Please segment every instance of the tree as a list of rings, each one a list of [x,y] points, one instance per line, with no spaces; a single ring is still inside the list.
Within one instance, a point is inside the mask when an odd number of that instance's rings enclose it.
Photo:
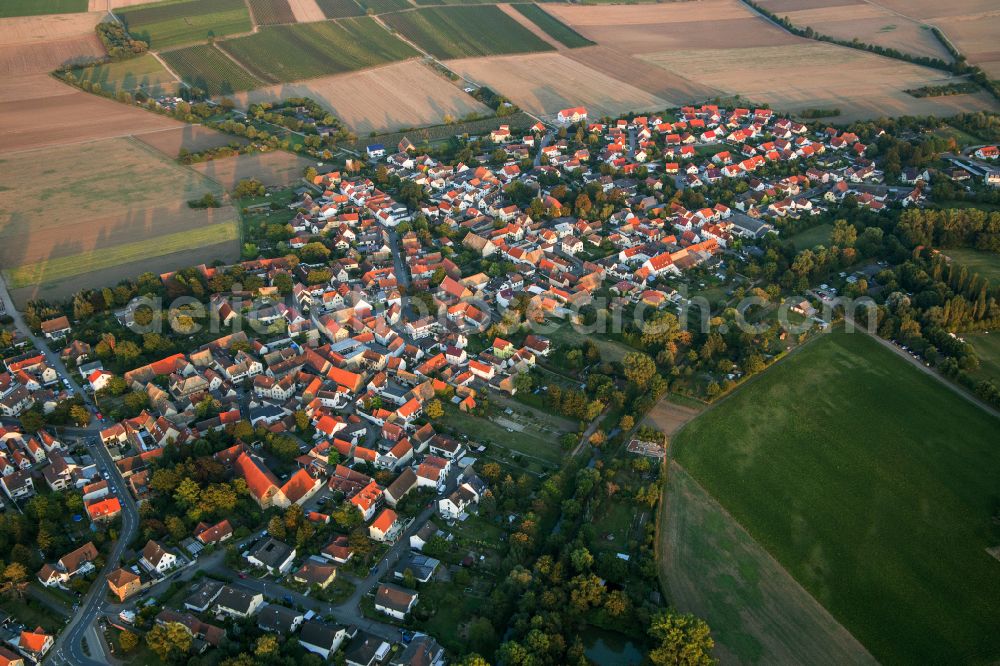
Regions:
[[[658,666],[707,666],[717,663],[710,653],[714,646],[714,641],[711,637],[708,625],[702,620],[690,614],[680,614],[670,611],[663,611],[653,617],[648,632],[657,641],[658,646],[649,652],[649,661]]]
[[[22,427],[26,433],[34,433],[36,432],[45,426],[45,418],[39,411],[32,409],[22,414],[20,418]]]
[[[444,416],[444,410],[440,400],[434,399],[428,403],[425,413],[429,419],[438,419]]]
[[[277,636],[272,634],[268,634],[258,638],[255,649],[255,656],[262,658],[267,658],[277,654],[279,646]]]
[[[310,419],[309,414],[302,410],[297,410],[294,415],[296,426],[300,432],[304,431],[309,427],[310,423]]]
[[[182,507],[189,508],[195,506],[198,502],[200,497],[201,491],[197,482],[189,478],[184,478],[178,485],[174,494],[174,498]]]
[[[124,652],[130,652],[138,646],[138,636],[134,633],[124,629],[119,635],[119,645]]]
[[[522,372],[517,375],[514,380],[514,387],[519,392],[529,392],[532,390],[534,383],[534,379],[530,373]]]
[[[146,642],[150,649],[158,655],[162,661],[167,661],[176,655],[186,654],[190,649],[193,638],[184,625],[176,622],[170,622],[154,627],[145,636]]]
[[[625,377],[641,389],[646,387],[656,373],[656,367],[652,358],[646,354],[641,352],[629,352],[623,357],[622,361]]]
[[[286,538],[286,530],[285,523],[280,516],[273,516],[268,523],[268,533],[273,537],[280,540]]]
[[[83,427],[89,424],[91,417],[90,412],[84,407],[80,405],[75,405],[70,408],[70,416],[73,422],[79,427]]]

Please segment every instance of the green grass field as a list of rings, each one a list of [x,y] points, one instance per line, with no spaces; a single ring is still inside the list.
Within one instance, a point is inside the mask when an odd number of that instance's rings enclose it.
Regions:
[[[576,48],[594,45],[592,41],[587,39],[565,24],[554,17],[536,4],[513,4],[515,9],[550,36],[569,48]]]
[[[0,5],[0,18],[23,16],[31,16],[47,14],[74,13],[86,12],[88,8],[88,0],[1,0]]]
[[[968,343],[972,344],[980,363],[980,367],[972,373],[976,379],[991,379],[1000,384],[1000,331],[963,334],[962,336]]]
[[[418,55],[411,47],[390,34],[368,16],[325,22],[268,27],[255,34],[218,43],[222,48],[232,55],[258,78],[275,83],[286,82],[355,70],[409,58]]]
[[[805,249],[810,249],[818,245],[828,245],[830,240],[831,234],[833,229],[833,225],[827,224],[822,224],[793,235],[788,238],[797,251]]]
[[[210,95],[224,95],[239,91],[251,89],[260,86],[261,82],[248,72],[244,70],[213,45],[197,45],[167,52],[161,56],[186,84],[205,90]]]
[[[994,253],[968,248],[942,250],[942,252],[956,262],[967,267],[970,273],[979,273],[982,278],[988,279],[993,286],[1000,285],[1000,255]]]
[[[236,240],[239,236],[237,224],[235,220],[205,226],[191,230],[154,236],[146,240],[116,245],[74,255],[52,259],[41,263],[23,265],[5,272],[8,286],[13,289],[44,283],[50,283],[91,272],[200,247]]]
[[[676,458],[787,570],[883,663],[986,663],[1000,658],[1000,561],[985,552],[1000,540],[991,522],[997,508],[996,470],[1000,468],[1000,450],[996,445],[1000,423],[863,334],[834,333],[820,337],[688,425],[673,441]]]
[[[383,16],[386,23],[425,50],[442,59],[553,50],[551,46],[498,8],[492,5],[425,8]]]
[[[150,47],[157,50],[198,42],[204,42],[217,37],[251,31],[253,27],[249,11],[243,0],[214,0],[207,2],[200,0],[168,0],[145,5],[141,5],[115,12],[126,24],[130,34],[149,43]]]
[[[121,90],[130,91],[141,90],[153,95],[176,90],[177,82],[153,55],[147,53],[135,58],[73,69],[72,73],[79,81],[89,83],[99,82],[106,88],[116,92]]]
[[[445,409],[444,423],[467,435],[472,441],[501,446],[515,452],[530,455],[550,463],[558,463],[563,455],[558,442],[560,434],[549,432],[543,432],[540,428],[521,423],[525,430],[510,432],[504,427],[490,419],[477,416],[461,411],[449,404]]]
[[[362,16],[365,12],[355,0],[317,0],[317,4],[328,19],[333,19],[357,16]]]

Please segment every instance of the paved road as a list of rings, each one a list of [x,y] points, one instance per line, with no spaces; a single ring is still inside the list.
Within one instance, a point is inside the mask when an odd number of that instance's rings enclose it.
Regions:
[[[548,146],[555,134],[555,130],[549,130],[541,139],[533,163],[536,168],[541,166],[542,150]]]
[[[104,567],[81,602],[80,607],[58,637],[46,661],[52,664],[71,664],[85,666],[108,663],[107,658],[93,625],[104,601],[107,575],[118,566],[125,547],[135,537],[139,521],[137,506],[114,462],[98,438],[99,426],[95,425],[88,428],[65,429],[67,433],[72,432],[79,436],[88,437],[88,450],[108,475],[109,484],[122,504],[122,525],[118,541],[114,545]],[[97,410],[89,395],[84,392],[77,381],[78,374],[69,372],[57,353],[52,350],[45,339],[35,335],[27,325],[19,311],[15,308],[4,281],[0,278],[0,297],[19,331],[30,339],[38,350],[43,352],[49,365],[57,370],[62,377],[68,380],[73,390],[89,408]],[[83,649],[83,643],[85,639],[95,660],[87,656]]]

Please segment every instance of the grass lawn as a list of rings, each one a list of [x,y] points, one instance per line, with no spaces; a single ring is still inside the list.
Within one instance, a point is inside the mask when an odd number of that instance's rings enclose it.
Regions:
[[[502,426],[490,419],[477,416],[461,411],[449,403],[445,408],[443,423],[451,427],[459,433],[467,435],[471,441],[500,446],[521,454],[535,457],[554,464],[558,463],[563,456],[558,442],[559,434],[547,433],[522,422],[524,429],[520,432],[508,432],[507,428]]]
[[[248,8],[243,0],[213,0],[207,3],[200,0],[168,0],[133,7],[115,12],[125,23],[130,34],[149,43],[150,48],[158,50],[196,42],[203,42],[226,35],[250,32],[253,26]]]
[[[369,17],[358,17],[325,22],[276,26],[262,29],[255,34],[219,42],[219,46],[235,58],[249,71],[259,78],[273,83],[293,81],[356,70],[409,58],[417,55],[413,48],[391,34]]]
[[[536,4],[516,4],[512,6],[520,13],[540,28],[548,35],[569,48],[575,48],[589,46],[595,43],[587,39],[571,28],[554,17]]]
[[[833,225],[829,224],[821,224],[791,236],[788,240],[792,243],[796,250],[810,249],[820,244],[825,245],[829,244],[831,233],[833,229]]]
[[[863,334],[830,333],[813,342],[687,426],[673,441],[676,458],[791,574],[883,663],[986,663],[1000,658],[1000,563],[985,552],[998,541],[990,520],[996,509],[996,471],[1000,466],[1000,450],[995,446],[999,423]]]
[[[124,264],[200,247],[237,240],[239,236],[237,224],[235,220],[201,227],[193,230],[159,235],[146,240],[106,247],[74,255],[56,258],[40,263],[29,264],[5,271],[7,282],[10,288],[14,289],[41,283],[50,283],[83,274]]]
[[[49,14],[71,13],[86,12],[88,8],[88,0],[3,0],[0,4],[0,18]]]
[[[965,334],[962,337],[973,346],[981,366],[971,374],[978,379],[991,379],[1000,383],[1000,331]]]
[[[73,69],[72,74],[80,81],[90,83],[99,82],[104,88],[117,92],[122,90],[129,91],[141,90],[153,95],[158,95],[176,91],[177,85],[176,80],[153,55],[147,53],[138,57],[116,62],[112,62]]]
[[[171,68],[189,85],[202,89],[212,96],[230,94],[236,91],[248,90],[260,86],[262,82],[242,68],[213,45],[196,45],[163,53],[162,56]]]
[[[787,664],[875,664],[867,652],[804,590],[679,466],[672,465],[660,517],[661,550],[658,567],[670,604],[685,612],[691,612],[707,620],[716,643],[715,656],[724,663]]]
[[[40,602],[29,597],[23,599],[13,598],[0,599],[0,609],[2,609],[27,627],[33,628],[37,626],[43,627],[47,632],[55,634],[64,627],[64,619]]]
[[[441,59],[553,50],[551,46],[498,8],[490,5],[423,8],[384,16],[386,23],[423,49]]]
[[[566,322],[556,330],[544,333],[550,340],[554,348],[560,349],[564,347],[573,348],[579,348],[588,340],[594,343],[600,352],[602,361],[607,362],[620,361],[628,353],[635,350],[622,343],[595,335],[577,331],[571,323]]]
[[[425,622],[421,623],[421,630],[433,636],[447,649],[456,653],[462,653],[468,651],[468,644],[462,633],[465,624],[477,616],[488,615],[486,609],[490,602],[488,598],[465,592],[463,588],[453,583],[429,583],[420,586],[418,604],[433,609],[433,615]]]
[[[970,273],[978,273],[984,278],[989,280],[992,286],[1000,285],[1000,255],[994,253],[973,249],[961,248],[944,250],[942,252],[956,262],[967,267]]]

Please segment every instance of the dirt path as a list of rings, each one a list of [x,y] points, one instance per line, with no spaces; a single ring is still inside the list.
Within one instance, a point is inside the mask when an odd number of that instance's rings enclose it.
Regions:
[[[661,581],[668,581],[669,602],[682,610],[707,619],[716,640],[716,655],[724,663],[795,664],[877,664],[869,652],[810,595],[677,463],[669,465],[669,492],[661,505],[658,529],[660,535],[658,565]]]

